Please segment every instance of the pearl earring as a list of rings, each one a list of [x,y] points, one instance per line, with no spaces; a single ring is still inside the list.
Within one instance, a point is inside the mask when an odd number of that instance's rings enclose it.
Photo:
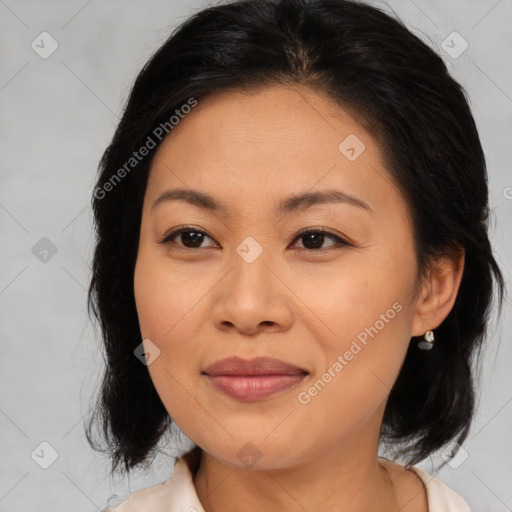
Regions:
[[[418,342],[418,347],[423,350],[428,350],[432,349],[434,342],[434,334],[432,330],[428,330],[424,335],[422,340]]]

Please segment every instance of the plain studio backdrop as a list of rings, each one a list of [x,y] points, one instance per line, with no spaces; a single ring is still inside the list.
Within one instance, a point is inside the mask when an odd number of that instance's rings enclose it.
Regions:
[[[160,456],[148,473],[137,472],[128,479],[109,478],[107,461],[89,448],[84,433],[84,420],[103,365],[99,339],[87,318],[86,302],[93,238],[90,202],[98,162],[114,131],[123,104],[139,69],[175,26],[209,2],[177,0],[155,1],[28,1],[0,0],[0,35],[1,173],[0,206],[1,244],[0,293],[2,354],[0,365],[0,512],[69,510],[91,512],[103,509],[113,494],[123,498],[128,492],[163,481],[171,475],[173,459]],[[510,68],[512,0],[453,0],[445,1],[398,0],[387,3],[373,2],[390,12],[395,11],[411,30],[442,55],[451,73],[468,92],[488,161],[491,206],[494,216],[491,238],[508,283],[512,266],[512,170],[512,77]],[[435,475],[465,497],[475,512],[503,512],[512,510],[512,378],[510,373],[512,316],[510,303],[505,303],[502,321],[493,330],[484,361],[480,404],[472,430],[457,459]],[[162,447],[169,455],[176,455],[188,442],[182,437],[183,445]],[[431,460],[419,465],[429,471]]]

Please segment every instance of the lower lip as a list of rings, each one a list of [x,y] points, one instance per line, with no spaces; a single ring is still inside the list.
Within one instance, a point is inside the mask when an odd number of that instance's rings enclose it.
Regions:
[[[306,374],[301,374],[287,375],[283,374],[281,375],[267,375],[233,376],[224,375],[214,376],[208,376],[209,379],[216,388],[216,389],[233,398],[244,400],[258,400],[272,395],[279,392],[293,388],[303,380]]]

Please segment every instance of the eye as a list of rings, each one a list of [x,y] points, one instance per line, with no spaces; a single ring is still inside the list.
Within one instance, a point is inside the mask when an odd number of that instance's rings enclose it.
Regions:
[[[344,239],[334,234],[320,228],[307,228],[299,233],[294,240],[303,240],[302,246],[297,248],[302,249],[316,251],[338,246],[345,246],[354,247],[351,243]],[[322,247],[326,239],[330,239],[334,241],[334,243],[326,247]]]
[[[346,246],[353,247],[353,244],[342,238],[321,228],[307,228],[298,233],[293,242],[297,240],[302,240],[302,247],[298,247],[292,243],[292,247],[305,250],[319,252],[319,250],[328,249],[338,246]],[[207,233],[200,229],[192,226],[186,226],[177,229],[166,235],[157,243],[164,244],[174,243],[186,249],[198,249],[203,248],[202,244],[207,239],[213,240]],[[325,241],[330,239],[333,243],[323,248]],[[175,239],[179,240],[178,244]],[[214,244],[218,245],[215,241]]]
[[[182,242],[178,244],[187,249],[197,249],[202,248],[201,245],[206,238],[213,240],[203,231],[197,228],[190,226],[186,226],[175,230],[168,234],[162,239],[157,242],[161,244],[176,243],[173,239],[178,238]]]

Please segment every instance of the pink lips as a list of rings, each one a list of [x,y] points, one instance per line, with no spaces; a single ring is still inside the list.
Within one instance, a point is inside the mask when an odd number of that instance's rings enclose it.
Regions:
[[[220,360],[206,368],[203,372],[217,389],[230,397],[250,401],[258,400],[295,386],[308,374],[305,370],[273,358],[261,357],[249,360],[245,360],[238,357],[232,357]]]

